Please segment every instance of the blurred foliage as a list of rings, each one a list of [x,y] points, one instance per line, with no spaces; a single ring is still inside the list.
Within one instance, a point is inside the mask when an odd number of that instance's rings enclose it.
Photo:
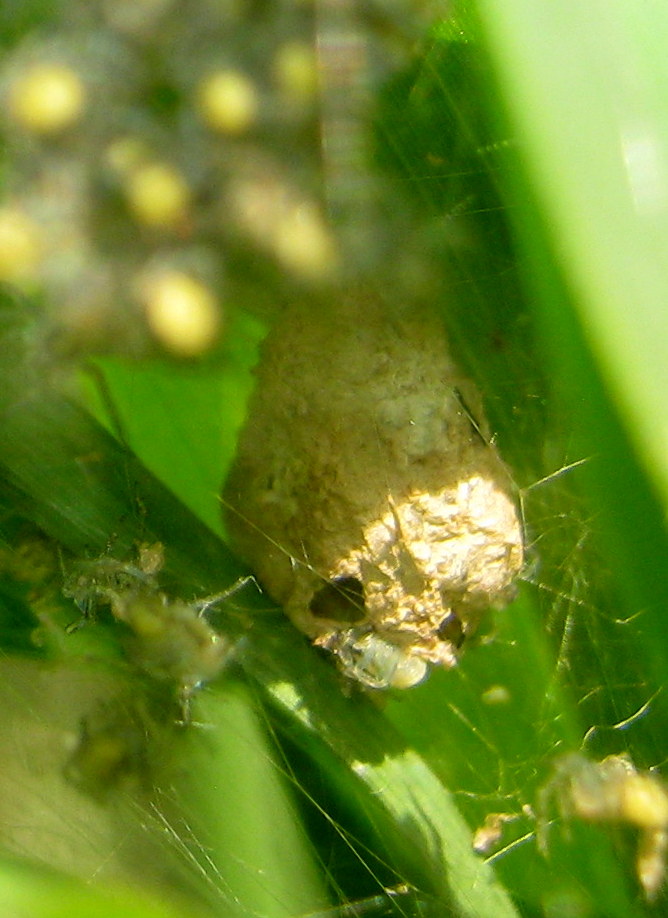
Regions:
[[[534,809],[560,755],[579,750],[594,760],[627,751],[639,769],[661,768],[667,757],[664,508],[630,443],[639,443],[632,400],[611,401],[591,352],[615,375],[606,335],[585,317],[591,293],[576,271],[592,237],[622,244],[627,225],[585,196],[589,168],[573,189],[561,168],[546,176],[543,163],[582,147],[591,170],[609,153],[610,120],[561,118],[559,145],[552,134],[538,146],[539,129],[581,93],[593,114],[609,102],[577,37],[599,35],[589,19],[578,33],[561,7],[558,30],[539,25],[525,2],[465,4],[428,30],[422,4],[234,3],[106,0],[98,3],[11,3],[0,12],[6,59],[3,65],[5,215],[21,212],[42,242],[20,264],[4,258],[0,379],[0,600],[2,652],[3,849],[26,860],[3,862],[4,912],[40,916],[62,912],[169,914],[159,900],[178,893],[180,915],[319,916],[356,901],[364,915],[641,915],[661,912],[666,898],[644,904],[636,878],[634,830],[574,824],[567,833],[556,805],[545,857],[536,849]],[[443,312],[458,359],[483,390],[494,436],[515,477],[527,527],[528,565],[514,605],[490,616],[489,628],[455,671],[439,672],[410,692],[382,699],[352,694],[250,583],[206,614],[232,648],[227,669],[195,698],[185,726],[172,687],[154,679],[127,652],[127,631],[104,606],[79,630],[80,611],[62,595],[62,582],[77,564],[112,557],[133,568],[139,543],[162,542],[166,551],[158,589],[187,603],[228,589],[244,571],[221,541],[217,494],[234,446],[264,327],[288,297],[324,301],[360,278],[393,302],[432,300]],[[178,338],[157,332],[146,297],[131,280],[157,264],[191,277],[217,313],[216,333],[193,359],[178,349]],[[59,61],[81,78],[93,115],[58,136],[41,136],[9,104],[20,75],[44,58]],[[275,66],[286,46],[311,54],[315,33],[333,59],[353,47],[352,75],[367,81],[360,96],[332,84],[305,91],[287,107]],[[161,226],[148,226],[128,191],[133,169],[167,161],[186,183],[185,210]],[[211,131],[193,101],[207,76],[224,71],[250,79],[257,106],[248,122]],[[595,61],[623,87],[631,71],[616,66],[620,45],[629,53],[650,13],[621,6],[609,18]],[[499,886],[471,850],[470,833],[496,812],[507,817],[491,856]],[[647,274],[641,229],[635,226],[637,260],[623,261],[616,246],[596,248],[602,272],[621,266],[630,279]],[[109,171],[109,146],[130,136],[144,147],[129,173]],[[281,239],[304,207],[315,248],[284,249]],[[550,82],[567,60],[580,75],[558,92]],[[662,137],[666,113],[656,100],[645,120]],[[602,203],[627,179],[606,173]],[[583,236],[579,203],[587,200],[589,235]],[[330,147],[322,155],[317,136],[329,124]],[[542,56],[523,52],[540,33]],[[653,59],[636,54],[644,68],[634,74],[653,73]],[[634,337],[626,355],[642,364]],[[616,131],[635,110],[620,108]]]

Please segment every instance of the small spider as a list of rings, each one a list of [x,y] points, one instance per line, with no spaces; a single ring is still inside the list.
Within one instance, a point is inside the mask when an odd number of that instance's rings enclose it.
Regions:
[[[106,556],[96,560],[79,562],[65,581],[63,593],[75,601],[83,613],[82,623],[93,616],[97,607],[108,606],[115,620],[124,624],[128,630],[128,650],[135,665],[153,679],[170,682],[176,685],[184,714],[184,722],[188,722],[190,701],[198,689],[218,676],[230,660],[234,649],[228,638],[220,634],[210,625],[205,616],[206,610],[228,598],[252,578],[243,578],[221,594],[193,602],[170,597],[160,589],[158,577],[164,563],[164,549],[161,543],[139,546],[136,562],[126,562]]]
[[[473,849],[477,854],[484,855],[488,855],[492,849],[496,847],[503,835],[505,824],[513,823],[521,818],[521,814],[517,813],[495,812],[487,814],[482,825],[477,828],[473,834],[472,845]]]
[[[63,593],[65,597],[73,599],[82,614],[82,618],[71,625],[69,630],[77,630],[88,620],[94,618],[97,607],[107,605],[113,608],[114,600],[129,591],[140,589],[145,592],[158,592],[158,582],[157,577],[164,564],[164,548],[160,542],[151,545],[143,544],[138,547],[136,562],[123,561],[107,554],[95,559],[77,561],[68,572],[64,572]]]
[[[639,883],[648,902],[655,899],[664,883],[666,874],[666,856],[668,849],[668,788],[659,777],[647,771],[638,771],[628,755],[612,755],[596,763],[579,754],[569,754],[556,763],[553,776],[541,791],[538,803],[538,840],[541,850],[545,852],[549,811],[555,802],[563,818],[570,821],[576,819],[599,824],[627,824],[638,831],[639,837],[636,870]]]

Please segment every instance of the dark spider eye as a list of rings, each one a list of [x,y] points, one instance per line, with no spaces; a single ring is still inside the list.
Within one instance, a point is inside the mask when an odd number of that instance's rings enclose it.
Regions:
[[[318,617],[349,623],[360,621],[365,615],[363,588],[360,581],[351,577],[343,577],[332,580],[315,593],[309,607],[312,614]]]

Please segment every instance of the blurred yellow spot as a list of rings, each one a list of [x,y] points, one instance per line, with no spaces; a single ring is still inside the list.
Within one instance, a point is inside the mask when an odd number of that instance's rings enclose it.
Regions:
[[[15,79],[9,88],[8,105],[10,114],[21,127],[32,132],[45,135],[57,133],[70,127],[80,118],[86,103],[86,95],[82,81],[75,71],[65,65],[53,64],[33,65]]]
[[[258,106],[258,98],[256,90],[252,82],[240,72],[232,70],[216,71],[200,84],[198,91],[198,106],[200,114],[206,124],[214,131],[234,135],[243,134],[252,126],[256,118]]]
[[[492,685],[485,690],[481,695],[481,699],[484,704],[491,705],[501,705],[508,704],[512,699],[509,691],[506,686],[500,685]]]
[[[310,46],[303,42],[285,42],[278,50],[273,61],[274,78],[279,89],[289,98],[296,101],[307,101],[314,97],[317,86],[317,70],[315,54]]]
[[[255,180],[242,181],[232,185],[229,199],[244,229],[269,250],[284,267],[307,280],[318,280],[331,275],[338,268],[339,258],[334,239],[317,204],[313,201],[301,199],[283,182],[268,175]]]
[[[151,163],[139,167],[129,174],[125,188],[126,196],[130,207],[138,221],[146,226],[158,229],[166,229],[173,228],[184,220],[190,200],[190,191],[182,175],[171,166],[161,163]]]
[[[650,829],[665,828],[668,824],[668,799],[664,785],[653,774],[639,773],[632,773],[627,776],[621,788],[620,817],[641,828]]]
[[[149,153],[147,145],[141,138],[131,135],[118,137],[111,142],[106,148],[103,155],[103,162],[118,175],[126,176],[146,163]]]
[[[317,279],[327,276],[336,268],[338,260],[334,242],[316,206],[307,202],[290,208],[277,222],[274,235],[274,247],[277,258],[290,270],[306,278]]]
[[[181,271],[167,269],[147,276],[140,285],[140,296],[144,306],[148,323],[155,337],[172,353],[181,357],[195,357],[205,352],[214,342],[219,329],[220,313],[216,300],[211,291],[202,283]]]
[[[36,225],[25,215],[21,211],[11,208],[1,208],[0,213],[0,280],[16,283],[30,279],[37,269],[40,253],[39,234]]]

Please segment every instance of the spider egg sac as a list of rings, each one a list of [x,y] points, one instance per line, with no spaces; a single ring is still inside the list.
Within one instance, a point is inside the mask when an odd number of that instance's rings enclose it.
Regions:
[[[436,314],[414,307],[395,311],[364,292],[334,308],[302,304],[283,313],[267,336],[256,372],[257,384],[223,494],[226,523],[233,546],[254,570],[264,589],[282,605],[293,623],[318,645],[331,651],[347,676],[373,688],[404,687],[422,681],[429,664],[455,666],[460,646],[476,628],[484,610],[508,603],[523,562],[522,532],[508,472],[488,436],[475,387],[460,376],[449,355],[444,329]]]

